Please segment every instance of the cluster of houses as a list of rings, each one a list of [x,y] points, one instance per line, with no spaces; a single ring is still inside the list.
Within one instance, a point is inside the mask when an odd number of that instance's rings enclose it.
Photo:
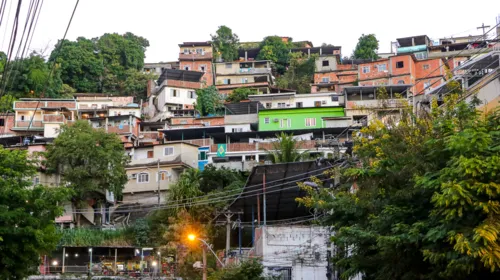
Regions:
[[[127,223],[126,211],[112,211],[128,205],[152,205],[164,202],[169,186],[188,168],[204,169],[207,164],[243,171],[251,171],[251,178],[259,178],[257,168],[265,168],[270,162],[266,151],[271,149],[278,133],[285,132],[300,140],[300,150],[309,152],[311,159],[336,158],[347,150],[354,134],[373,119],[397,118],[401,109],[409,105],[416,107],[428,103],[430,96],[441,98],[448,79],[459,79],[465,91],[483,84],[482,99],[486,101],[485,108],[498,104],[500,93],[483,85],[498,81],[498,46],[496,41],[486,41],[480,36],[474,36],[443,39],[436,46],[426,35],[398,39],[392,53],[380,55],[378,60],[342,60],[341,46],[315,47],[308,41],[303,48],[290,49],[308,56],[315,54],[315,71],[310,94],[299,94],[293,90],[277,88],[271,61],[257,59],[260,48],[240,49],[238,61],[224,61],[214,58],[214,51],[210,42],[186,42],[179,45],[179,61],[163,63],[146,63],[143,71],[158,73],[159,79],[148,84],[147,100],[136,100],[132,97],[101,94],[76,94],[70,99],[33,99],[25,98],[15,101],[12,112],[0,115],[0,144],[9,149],[26,149],[30,152],[43,151],[58,134],[61,125],[70,124],[76,120],[87,120],[95,128],[119,135],[130,158],[127,168],[128,181],[118,202],[111,196],[107,197],[108,202],[115,205],[112,209],[89,204],[84,223],[89,225]],[[328,233],[277,227],[273,229],[255,231],[261,238],[254,237],[253,244],[261,254],[279,255],[281,246],[296,238],[299,243],[315,240],[317,247],[328,243]],[[201,116],[195,107],[197,98],[196,91],[212,85],[222,94],[227,95],[239,88],[251,88],[257,93],[237,103],[224,103],[224,115]],[[318,251],[312,250],[309,266],[282,259],[280,268],[292,279],[327,274],[327,246]],[[280,217],[289,218],[297,217],[295,200],[280,206],[279,199],[277,208],[266,211]],[[57,175],[48,175],[41,172],[33,179],[34,184],[58,185],[60,181]],[[73,227],[75,218],[69,205],[64,215],[55,221],[63,227]],[[274,172],[283,183],[288,177],[282,174],[293,174],[293,165],[285,165]],[[253,223],[255,219],[252,205],[252,215],[245,213],[243,222]],[[271,270],[275,268],[272,255],[265,266]],[[301,167],[305,173],[316,170],[308,165]],[[108,217],[100,220],[94,211]],[[242,204],[243,209],[251,204]],[[383,87],[385,94],[380,96]]]

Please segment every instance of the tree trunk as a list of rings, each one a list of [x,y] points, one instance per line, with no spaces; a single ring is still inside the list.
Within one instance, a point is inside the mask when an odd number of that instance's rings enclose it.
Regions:
[[[80,228],[81,215],[83,215],[81,213],[77,213],[76,216],[77,223],[77,227]]]

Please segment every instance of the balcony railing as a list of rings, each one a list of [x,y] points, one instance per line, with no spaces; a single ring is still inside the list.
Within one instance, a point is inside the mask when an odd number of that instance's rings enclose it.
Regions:
[[[185,140],[169,141],[165,141],[165,145],[166,144],[174,142],[181,142],[190,144],[202,147],[203,146],[209,146],[210,144],[210,139],[208,138],[204,138],[206,139],[197,139]]]
[[[179,55],[179,59],[181,59],[187,60],[185,59],[199,60],[212,59],[212,57],[213,57],[211,52],[207,52],[203,53],[180,53]]]
[[[20,120],[15,122],[15,127],[19,127],[26,128],[30,126],[30,121],[24,121]],[[42,128],[43,126],[42,121],[32,121],[31,123],[31,127],[38,128]]]
[[[110,133],[129,133],[131,128],[130,125],[122,125],[120,126],[108,126],[107,132]]]
[[[271,68],[240,68],[239,71],[239,73],[259,74],[270,74],[271,72]]]
[[[226,152],[233,152],[254,151],[269,150],[273,150],[273,143],[266,142],[268,143],[234,143],[226,144]],[[307,150],[316,148],[318,146],[318,142],[314,140],[305,140],[299,142],[299,149]],[[210,152],[217,152],[218,144],[211,144],[210,147]]]
[[[404,99],[391,99],[383,100],[385,99],[382,99],[378,100],[364,100],[352,101],[348,101],[346,107],[348,109],[360,109],[358,110],[367,109],[374,109],[397,108],[401,108],[408,104],[408,100]]]
[[[43,115],[43,123],[66,123],[66,119],[64,115]]]

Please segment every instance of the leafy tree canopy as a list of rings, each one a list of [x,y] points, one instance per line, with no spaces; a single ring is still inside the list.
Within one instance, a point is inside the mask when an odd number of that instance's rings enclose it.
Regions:
[[[128,32],[122,35],[115,33],[111,34],[107,33],[97,38],[88,39],[80,36],[76,41],[65,40],[56,61],[60,66],[62,81],[79,92],[117,93],[123,95],[132,95],[141,98],[146,98],[147,80],[157,78],[152,74],[143,74],[141,71],[144,65],[145,52],[149,44],[148,40]],[[59,41],[54,52],[53,51],[48,61],[55,61],[57,53],[57,46],[63,42]]]
[[[374,34],[367,34],[369,35],[362,34],[362,35],[359,39],[354,51],[353,55],[355,59],[371,59],[375,60],[378,59],[378,54],[377,54],[379,46],[379,43],[377,39]]]
[[[206,88],[200,89],[196,91],[197,97],[196,109],[199,111],[202,116],[222,115],[224,111],[223,106],[224,97],[220,94],[215,86],[211,86]]]
[[[54,141],[53,145],[47,146],[46,161],[46,165],[49,171],[60,173],[64,182],[74,191],[73,200],[77,209],[87,199],[102,199],[107,191],[113,192],[116,196],[120,196],[127,179],[125,168],[128,159],[124,152],[123,145],[117,135],[108,133],[101,129],[94,129],[87,121],[78,121],[70,126],[63,126],[59,135]],[[79,222],[80,215],[77,216]]]
[[[342,181],[348,182],[335,189],[322,189],[319,194],[311,187],[303,187],[310,193],[310,197],[298,200],[305,205],[326,211],[328,218],[327,225],[333,225],[334,241],[341,250],[334,260],[345,278],[362,273],[366,279],[497,279],[500,275],[499,237],[500,227],[498,220],[500,195],[498,191],[500,164],[500,110],[485,115],[475,110],[475,105],[457,101],[457,94],[452,94],[441,108],[435,102],[430,113],[423,112],[417,120],[411,114],[411,109],[406,109],[399,122],[376,122],[361,130],[362,137],[356,139],[354,150],[358,160],[342,171]]]
[[[0,279],[23,279],[28,276],[36,273],[36,268],[40,261],[40,256],[54,251],[60,237],[56,232],[55,218],[63,214],[63,209],[59,205],[69,197],[69,188],[48,188],[40,185],[32,186],[32,178],[35,174],[37,168],[34,162],[28,158],[26,150],[6,150],[0,147],[0,268]]]
[[[279,77],[276,81],[278,87],[283,88],[296,90],[299,93],[310,93],[311,89],[310,84],[314,81],[315,63],[316,55],[313,55],[309,58],[305,57],[305,56],[302,52],[290,53],[290,64],[285,74]]]
[[[231,28],[223,25],[218,28],[215,35],[211,35],[212,39],[212,44],[213,44],[216,55],[221,57],[225,61],[232,61],[238,59],[238,51],[239,39],[237,34],[233,33]]]
[[[245,88],[241,87],[236,89],[230,94],[228,96],[226,99],[227,102],[234,103],[238,103],[243,100],[247,100],[249,95],[253,95],[257,93],[257,90],[249,88]]]
[[[269,60],[275,63],[276,70],[278,74],[284,74],[287,66],[289,62],[289,54],[292,47],[292,42],[284,42],[281,37],[277,36],[268,36],[261,42],[260,47],[261,49],[256,59],[265,60]]]
[[[272,146],[271,150],[264,149],[270,158],[273,163],[280,163],[295,162],[300,161],[307,156],[308,156],[308,152],[298,152],[302,145],[300,141],[295,139],[292,134],[287,134],[283,132],[277,136],[277,140],[272,142]]]
[[[235,279],[248,280],[261,280],[270,279],[263,276],[263,265],[259,261],[255,260],[250,260],[244,262],[239,265],[230,266],[215,272],[208,277],[209,280],[231,280]]]

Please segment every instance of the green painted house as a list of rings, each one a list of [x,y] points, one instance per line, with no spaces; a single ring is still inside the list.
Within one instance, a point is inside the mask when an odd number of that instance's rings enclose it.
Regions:
[[[345,115],[343,107],[312,107],[310,108],[294,108],[272,109],[263,109],[259,111],[259,131],[275,131],[284,130],[305,129],[324,128],[325,126],[322,117],[344,117]]]

